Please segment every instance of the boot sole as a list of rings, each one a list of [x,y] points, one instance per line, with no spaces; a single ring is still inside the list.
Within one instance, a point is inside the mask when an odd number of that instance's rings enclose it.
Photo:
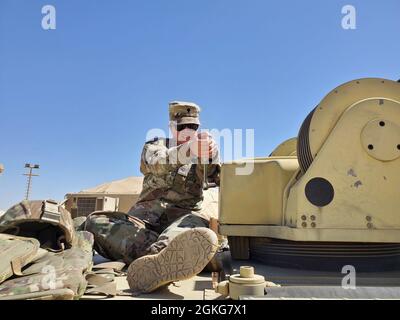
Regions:
[[[188,279],[200,273],[216,253],[218,246],[218,240],[217,236],[212,230],[205,228],[192,228],[178,235],[171,241],[167,247],[157,254],[153,255],[149,255],[139,258],[130,264],[127,274],[127,279],[131,290],[135,293],[146,293],[151,292],[164,285],[173,282]]]

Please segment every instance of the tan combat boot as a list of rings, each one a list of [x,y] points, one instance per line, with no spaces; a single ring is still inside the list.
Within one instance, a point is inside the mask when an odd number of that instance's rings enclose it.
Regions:
[[[190,278],[200,273],[213,257],[218,248],[218,239],[216,234],[212,230],[201,227],[186,230],[173,238],[166,248],[157,254],[144,256],[131,263],[128,269],[127,278],[131,290],[135,293],[146,293],[151,292],[164,285],[173,282]]]

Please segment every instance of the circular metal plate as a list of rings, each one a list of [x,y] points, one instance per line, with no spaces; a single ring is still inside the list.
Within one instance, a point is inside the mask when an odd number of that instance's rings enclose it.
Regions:
[[[305,195],[309,202],[316,206],[321,207],[328,205],[332,201],[334,197],[334,189],[332,185],[329,181],[325,179],[320,177],[316,177],[307,182],[305,189]]]
[[[400,126],[386,119],[376,119],[367,123],[363,129],[361,135],[361,142],[363,146],[365,151],[372,157],[378,160],[383,161],[391,161],[396,159],[400,157]]]

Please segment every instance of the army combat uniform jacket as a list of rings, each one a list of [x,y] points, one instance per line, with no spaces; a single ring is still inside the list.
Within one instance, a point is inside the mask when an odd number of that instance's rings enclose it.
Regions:
[[[167,139],[154,139],[144,145],[141,160],[141,170],[144,175],[143,189],[138,201],[128,213],[128,220],[118,217],[125,214],[109,212],[98,212],[90,215],[86,224],[86,229],[95,235],[95,249],[108,259],[117,260],[121,259],[128,264],[139,257],[160,252],[177,235],[189,228],[200,227],[209,227],[209,223],[204,215],[199,212],[203,198],[203,184],[206,179],[219,185],[219,177],[220,167],[215,158],[212,164],[204,165],[194,163],[195,159],[181,157],[177,159],[186,159],[182,162],[177,162],[173,159],[181,153],[185,152],[185,145],[171,146],[171,142]]]
[[[198,159],[187,157],[185,153],[188,149],[186,144],[175,146],[173,140],[167,139],[156,138],[145,144],[142,152],[140,169],[144,176],[143,189],[135,206],[131,209],[130,214],[140,219],[154,228],[159,232],[162,232],[164,228],[183,215],[190,213],[196,214],[201,208],[201,204],[203,199],[203,188],[205,183],[215,183],[219,186],[219,176],[220,170],[219,157],[218,153],[206,164],[199,163]]]

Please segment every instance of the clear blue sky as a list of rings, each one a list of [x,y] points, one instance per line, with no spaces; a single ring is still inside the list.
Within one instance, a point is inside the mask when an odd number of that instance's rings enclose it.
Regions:
[[[382,77],[396,80],[400,78],[400,0],[371,1],[346,1],[186,0],[99,1],[95,0],[48,0],[44,1],[0,0],[0,163],[4,163],[6,170],[0,178],[0,209],[5,209],[23,197],[26,183],[23,166],[25,162],[41,164],[40,177],[34,178],[32,198],[49,198],[62,199],[67,192],[74,192],[103,182],[139,174],[139,156],[148,128],[168,128],[168,101],[176,99],[195,101],[203,107],[202,121],[208,128],[255,128],[255,152],[257,156],[266,155],[283,140],[297,135],[298,129],[308,112],[335,86],[352,79],[364,77]],[[57,12],[57,30],[45,31],[41,28],[41,7],[47,4],[55,5]],[[355,5],[357,12],[357,30],[341,29],[341,8],[347,4]]]

